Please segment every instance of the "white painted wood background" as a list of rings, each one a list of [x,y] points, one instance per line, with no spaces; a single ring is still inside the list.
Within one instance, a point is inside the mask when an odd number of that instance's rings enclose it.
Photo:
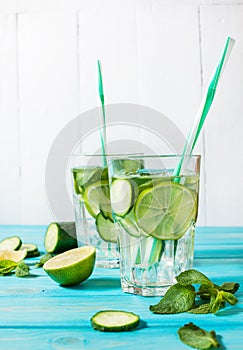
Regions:
[[[237,40],[228,65],[219,86],[215,100],[197,148],[203,157],[199,225],[243,225],[243,144],[242,140],[243,120],[243,0],[231,1],[212,1],[114,0],[92,1],[85,0],[62,1],[0,0],[0,224],[46,224],[53,219],[45,196],[45,166],[48,152],[56,136],[66,124],[80,113],[98,105],[96,89],[96,58],[100,58],[105,76],[106,101],[110,103],[123,102],[137,103],[156,109],[170,118],[186,135],[191,125],[206,84],[228,34]]]

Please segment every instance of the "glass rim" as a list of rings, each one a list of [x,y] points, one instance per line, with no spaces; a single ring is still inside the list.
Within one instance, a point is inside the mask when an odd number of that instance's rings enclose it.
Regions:
[[[181,158],[182,156],[185,158],[200,158],[203,156],[199,154],[185,155],[184,156],[181,154],[145,154],[141,152],[136,152],[138,153],[107,153],[105,156],[105,157],[111,158],[116,157],[118,157],[113,159],[118,159],[121,157],[126,156],[136,158]],[[104,156],[103,154],[82,153],[74,153],[76,154],[71,154],[70,157],[104,157]]]
[[[74,153],[69,156],[72,157],[104,157],[104,155],[100,153],[96,154],[96,153],[85,153],[79,152],[81,153]],[[136,152],[132,153],[128,152],[130,153],[109,153],[105,154],[105,157],[122,156],[134,156],[138,155],[142,156],[144,154],[141,152]]]

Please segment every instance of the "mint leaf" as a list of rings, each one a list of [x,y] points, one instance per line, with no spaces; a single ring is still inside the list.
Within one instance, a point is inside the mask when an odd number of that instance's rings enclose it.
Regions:
[[[223,295],[222,296],[223,301],[227,302],[232,305],[235,305],[238,301],[238,299],[231,293],[223,291],[219,292]]]
[[[240,286],[239,283],[231,282],[226,282],[222,284],[219,288],[224,291],[227,292],[234,294],[236,292],[237,292]]]
[[[44,264],[46,262],[54,256],[54,255],[50,253],[47,253],[41,257],[39,262],[37,263],[36,263],[35,267],[38,268],[42,267]]]
[[[215,331],[213,331],[209,332],[197,326],[191,322],[190,323],[185,325],[178,330],[178,334],[180,338],[181,341],[185,344],[194,348],[202,350],[211,348],[212,346],[215,347],[219,347],[220,345],[216,338],[216,334]]]
[[[17,264],[17,263],[11,260],[0,260],[0,275],[3,276],[10,273],[11,272],[16,268]]]
[[[194,308],[189,310],[188,312],[190,313],[197,314],[206,314],[211,313],[211,307],[210,303],[207,303],[199,305]]]
[[[155,305],[151,305],[149,309],[154,313],[159,314],[168,314],[179,313],[187,311],[193,308],[194,307],[195,297],[195,288],[192,286],[183,286],[178,283],[170,287],[162,299],[159,303]]]
[[[213,287],[213,282],[205,276],[205,275],[198,271],[193,269],[189,270],[187,270],[181,273],[176,278],[177,282],[182,285],[185,286],[193,284],[201,284],[207,286]]]
[[[15,274],[18,277],[24,277],[28,275],[29,275],[29,267],[30,266],[26,265],[23,261],[19,263],[16,269]]]

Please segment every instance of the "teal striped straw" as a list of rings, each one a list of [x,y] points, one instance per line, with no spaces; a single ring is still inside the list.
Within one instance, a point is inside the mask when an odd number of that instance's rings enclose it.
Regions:
[[[212,77],[209,84],[205,94],[204,95],[200,105],[193,125],[189,133],[185,143],[182,155],[179,161],[177,166],[174,171],[173,176],[175,176],[174,182],[180,182],[179,176],[182,169],[183,171],[183,166],[187,165],[183,164],[185,156],[187,155],[191,156],[197,140],[205,120],[213,101],[218,83],[221,77],[233,47],[235,40],[228,36],[224,48],[216,68],[213,72]],[[150,256],[150,262],[153,257],[154,253],[156,250],[156,241],[155,241],[152,248]]]
[[[204,123],[213,101],[218,83],[221,77],[225,67],[227,63],[233,47],[235,40],[230,37],[228,37],[225,44],[224,48],[217,65],[213,73],[205,94],[204,95],[200,105],[193,125],[189,133],[185,143],[181,158],[177,166],[174,171],[174,176],[178,176],[183,168],[183,164],[185,156],[188,155],[190,156],[192,153],[200,133]],[[179,177],[173,181],[180,182]]]
[[[103,81],[102,76],[101,65],[99,60],[97,60],[98,70],[98,88],[99,94],[102,110],[102,117],[99,117],[99,132],[100,136],[102,153],[103,159],[103,166],[105,167],[107,166],[106,151],[106,122],[105,103],[103,87]]]

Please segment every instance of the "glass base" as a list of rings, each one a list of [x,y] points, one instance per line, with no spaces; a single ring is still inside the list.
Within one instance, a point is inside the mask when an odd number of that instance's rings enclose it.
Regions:
[[[109,259],[105,258],[101,258],[97,257],[96,260],[95,267],[102,268],[118,268],[120,267],[119,263],[119,259],[117,258],[113,258]]]
[[[129,284],[125,281],[122,281],[121,284],[123,292],[133,294],[144,296],[152,296],[150,297],[157,296],[164,296],[164,295],[173,283],[169,284],[171,285],[166,285],[162,287],[153,287],[137,286]]]

